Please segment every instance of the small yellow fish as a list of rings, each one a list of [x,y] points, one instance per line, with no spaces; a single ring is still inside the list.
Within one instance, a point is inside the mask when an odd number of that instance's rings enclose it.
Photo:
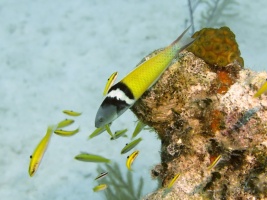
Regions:
[[[222,157],[222,155],[220,155],[211,163],[210,167],[209,165],[207,169],[210,170],[216,166],[220,161]]]
[[[106,124],[108,125],[105,125],[106,131],[108,132],[111,137],[113,137],[113,134],[110,128],[110,124]]]
[[[108,175],[108,172],[102,172],[100,175],[95,178],[95,180],[99,180],[103,178]]]
[[[90,154],[86,153],[82,153],[76,156],[75,157],[76,160],[87,162],[100,162],[109,163],[110,161],[110,160],[104,157],[97,155]]]
[[[116,79],[118,74],[118,72],[114,72],[109,78],[106,84],[103,94],[105,96],[108,92],[111,87]]]
[[[135,138],[142,130],[146,125],[147,124],[142,123],[139,119],[138,122],[132,135],[132,138],[131,139]]]
[[[98,192],[104,190],[108,187],[107,184],[101,184],[99,185],[94,187],[93,190],[94,192]]]
[[[125,134],[128,130],[129,129],[124,129],[122,130],[116,131],[114,135],[112,135],[114,136],[109,139],[114,140],[124,135],[125,135]]]
[[[138,156],[139,152],[137,149],[136,151],[134,151],[131,155],[127,157],[126,166],[128,169],[128,170],[132,170],[131,167],[131,166],[133,162],[136,158]]]
[[[39,143],[35,149],[33,153],[30,157],[31,158],[29,168],[29,174],[31,178],[36,172],[41,162],[47,148],[53,132],[53,130],[57,127],[53,126],[48,126],[46,134]]]
[[[104,127],[99,127],[101,128],[97,128],[93,131],[94,132],[90,134],[88,138],[89,139],[90,139],[97,136],[98,135],[104,132],[105,130],[106,132],[106,128]]]
[[[172,187],[177,180],[180,176],[182,174],[179,173],[177,174],[176,174],[172,180],[170,182],[167,187],[168,189],[172,188]]]
[[[72,119],[64,119],[66,120],[62,120],[62,121],[58,123],[57,128],[57,129],[65,127],[70,125],[74,123],[74,120]]]
[[[121,154],[127,153],[129,151],[135,147],[138,143],[142,141],[142,138],[139,138],[133,141],[128,144],[126,144],[126,146],[121,150]]]
[[[267,78],[266,81],[257,92],[254,96],[254,97],[258,97],[265,92],[266,92],[267,88]]]
[[[60,129],[54,131],[54,133],[58,135],[67,137],[72,136],[79,132],[79,128],[77,128],[77,129],[69,131],[64,130]]]
[[[71,116],[79,116],[83,113],[73,111],[71,110],[63,110],[63,113],[68,115]]]

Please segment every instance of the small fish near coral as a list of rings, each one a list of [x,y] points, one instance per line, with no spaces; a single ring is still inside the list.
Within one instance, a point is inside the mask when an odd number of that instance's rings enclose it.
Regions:
[[[255,98],[256,96],[256,98],[261,96],[263,93],[267,91],[267,78],[266,81],[256,93],[254,96]]]
[[[126,144],[124,148],[121,150],[121,154],[124,154],[128,152],[136,146],[142,141],[142,138],[139,138],[133,141],[128,144]]]
[[[115,73],[112,73],[110,77],[109,77],[104,90],[103,95],[105,96],[108,92],[111,87],[115,81],[118,75],[118,72],[113,72]]]
[[[126,162],[126,166],[128,170],[132,171],[131,166],[133,162],[139,154],[139,151],[137,150],[135,151],[129,156],[127,158]]]

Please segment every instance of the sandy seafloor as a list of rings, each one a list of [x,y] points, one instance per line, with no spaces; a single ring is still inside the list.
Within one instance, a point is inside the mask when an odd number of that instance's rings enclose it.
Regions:
[[[104,134],[88,142],[87,137],[94,129],[94,120],[96,112],[103,98],[102,93],[107,78],[115,71],[119,71],[119,79],[125,75],[147,54],[156,49],[167,45],[175,39],[185,28],[184,22],[188,15],[187,0],[167,1],[135,1],[81,0],[69,1],[57,0],[36,1],[26,0],[0,1],[0,119],[0,170],[1,174],[0,183],[0,199],[42,200],[51,199],[91,199],[95,200],[104,199],[104,195],[100,193],[92,193],[92,187],[98,184],[93,180],[97,174],[96,171],[97,163],[85,163],[74,160],[74,156],[81,151],[99,154],[111,158],[114,162],[118,162],[125,173],[125,161],[127,155],[120,156],[120,149],[130,140],[126,138],[110,142],[108,135]],[[233,30],[245,61],[245,66],[255,70],[266,70],[267,34],[267,20],[265,12],[267,5],[267,1],[252,2],[247,0],[234,7],[239,15],[227,20],[227,25]],[[80,126],[81,132],[71,138],[65,138],[54,135],[39,169],[33,178],[29,177],[28,172],[29,158],[35,147],[46,131],[47,125],[59,122],[66,117],[60,112],[65,109],[71,109],[84,112],[73,127]],[[156,188],[157,182],[150,178],[150,169],[156,164],[160,162],[160,141],[156,139],[155,134],[143,130],[142,135],[143,140],[138,147],[140,154],[133,166],[134,170],[133,174],[137,181],[141,175],[145,178],[143,194],[147,194]],[[130,136],[133,130],[135,118],[129,110],[113,123],[112,130],[127,128]]]

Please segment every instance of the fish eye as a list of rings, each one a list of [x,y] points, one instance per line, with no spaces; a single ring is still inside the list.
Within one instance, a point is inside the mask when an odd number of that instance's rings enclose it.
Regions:
[[[125,146],[129,145],[128,144],[127,142]]]
[[[127,160],[129,157],[130,156],[127,156]]]
[[[30,159],[32,159],[32,155],[30,155]]]

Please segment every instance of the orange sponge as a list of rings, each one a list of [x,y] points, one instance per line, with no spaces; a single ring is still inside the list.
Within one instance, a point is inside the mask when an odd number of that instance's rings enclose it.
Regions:
[[[202,59],[207,63],[214,66],[224,67],[233,62],[238,62],[241,67],[243,67],[244,63],[243,59],[240,55],[240,51],[239,50],[238,45],[235,39],[235,34],[227,27],[222,27],[218,29],[210,28],[205,28],[195,33],[192,37],[197,39],[187,50],[193,53],[197,56]]]

